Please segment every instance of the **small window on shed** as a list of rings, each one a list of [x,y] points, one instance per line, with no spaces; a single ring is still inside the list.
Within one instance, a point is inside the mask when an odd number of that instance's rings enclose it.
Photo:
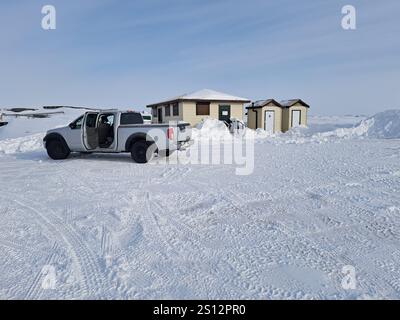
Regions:
[[[199,101],[196,105],[196,115],[205,116],[209,116],[210,114],[210,103],[200,102]]]
[[[152,113],[153,117],[157,118],[158,114],[157,113],[157,108],[155,107],[153,108],[152,109]]]
[[[179,107],[178,103],[175,103],[171,106],[173,106],[173,116],[179,116]]]
[[[171,107],[169,104],[165,106],[165,116],[167,117],[171,116]]]
[[[131,112],[127,113],[122,113],[121,115],[121,119],[120,124],[123,125],[144,124],[143,123],[143,119],[141,114],[134,112]]]

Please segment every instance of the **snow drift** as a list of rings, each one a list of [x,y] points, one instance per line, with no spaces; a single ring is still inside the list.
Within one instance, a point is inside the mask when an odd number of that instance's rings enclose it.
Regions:
[[[216,140],[214,141],[223,140],[228,140],[233,138],[224,122],[215,119],[207,118],[201,121],[196,127],[192,129],[192,136],[194,140]]]
[[[336,120],[334,125],[338,127],[334,130],[328,131],[321,131],[327,125],[312,124],[308,127],[299,127],[293,128],[284,133],[280,133],[270,134],[261,129],[257,129],[254,133],[255,139],[263,139],[267,142],[275,144],[292,144],[315,143],[321,143],[343,139],[371,138],[384,139],[395,139],[400,138],[400,110],[387,110],[365,119],[350,127],[349,127],[347,123],[340,123],[339,119]],[[251,129],[247,129],[247,131],[252,131]]]
[[[389,110],[379,113],[372,117],[362,122],[359,127],[362,128],[363,126],[366,130],[365,135],[371,137],[378,138],[393,139],[400,138],[400,110]]]
[[[214,119],[208,118],[202,120],[196,127],[192,129],[192,138],[195,140],[211,140],[217,142],[230,141],[234,138],[239,139],[243,138],[246,139],[263,139],[271,137],[276,137],[278,134],[272,134],[262,129],[253,130],[248,128],[237,134],[232,135],[227,127],[224,122]]]
[[[322,143],[333,140],[363,138],[394,139],[400,138],[400,110],[388,110],[377,114],[360,122],[352,127],[348,127],[348,123],[341,125],[346,126],[330,131],[322,132],[316,129],[321,129],[321,126],[311,124],[310,127],[301,127],[293,128],[285,133],[276,133],[272,134],[260,129],[254,130],[247,128],[244,132],[243,138],[248,139],[255,139],[262,143],[285,144]],[[64,116],[53,119],[54,126],[49,123],[50,119],[45,119],[25,120],[15,119],[7,130],[0,128],[0,153],[7,154],[12,154],[22,152],[29,152],[43,150],[42,139],[44,135],[43,129],[52,128],[65,123],[76,117],[76,112],[68,116]],[[227,142],[232,141],[232,136],[224,122],[214,119],[207,118],[200,122],[192,131],[193,140],[207,140],[217,143],[225,141]],[[340,126],[340,119],[334,119],[335,125]]]
[[[325,137],[352,138],[361,137],[366,137],[384,139],[393,139],[400,138],[400,110],[389,110],[382,112],[375,115],[362,121],[356,126],[352,128],[339,128],[333,131],[329,132],[321,133],[317,134],[318,136]]]
[[[29,136],[11,139],[0,140],[0,153],[8,154],[12,154],[24,152],[31,152],[43,149],[43,140],[44,134],[36,134]]]

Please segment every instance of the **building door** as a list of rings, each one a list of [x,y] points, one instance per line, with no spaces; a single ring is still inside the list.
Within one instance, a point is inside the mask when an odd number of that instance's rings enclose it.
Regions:
[[[297,127],[301,125],[301,111],[299,110],[292,110],[292,127]]]
[[[270,133],[274,133],[275,114],[275,112],[273,111],[265,111],[265,123],[264,128],[266,131]]]
[[[157,110],[158,116],[158,123],[163,123],[163,115],[162,108],[158,108]]]
[[[229,105],[219,105],[219,119],[220,121],[224,121],[228,123],[230,123],[231,115],[231,106]]]

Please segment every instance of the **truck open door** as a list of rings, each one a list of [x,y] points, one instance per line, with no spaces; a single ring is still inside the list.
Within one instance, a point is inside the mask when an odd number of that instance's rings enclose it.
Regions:
[[[95,112],[88,112],[85,116],[83,130],[83,143],[86,149],[89,150],[94,150],[99,147],[98,128],[98,119],[99,113]]]

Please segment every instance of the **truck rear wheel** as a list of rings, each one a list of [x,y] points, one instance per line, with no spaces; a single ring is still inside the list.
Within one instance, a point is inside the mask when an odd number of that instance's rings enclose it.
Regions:
[[[61,160],[66,159],[70,155],[70,151],[68,147],[64,145],[63,141],[57,140],[51,140],[46,143],[46,149],[49,157],[54,160]]]
[[[133,160],[137,163],[146,163],[152,160],[153,157],[156,150],[155,144],[142,140],[141,140],[134,143],[131,149],[131,155]]]

